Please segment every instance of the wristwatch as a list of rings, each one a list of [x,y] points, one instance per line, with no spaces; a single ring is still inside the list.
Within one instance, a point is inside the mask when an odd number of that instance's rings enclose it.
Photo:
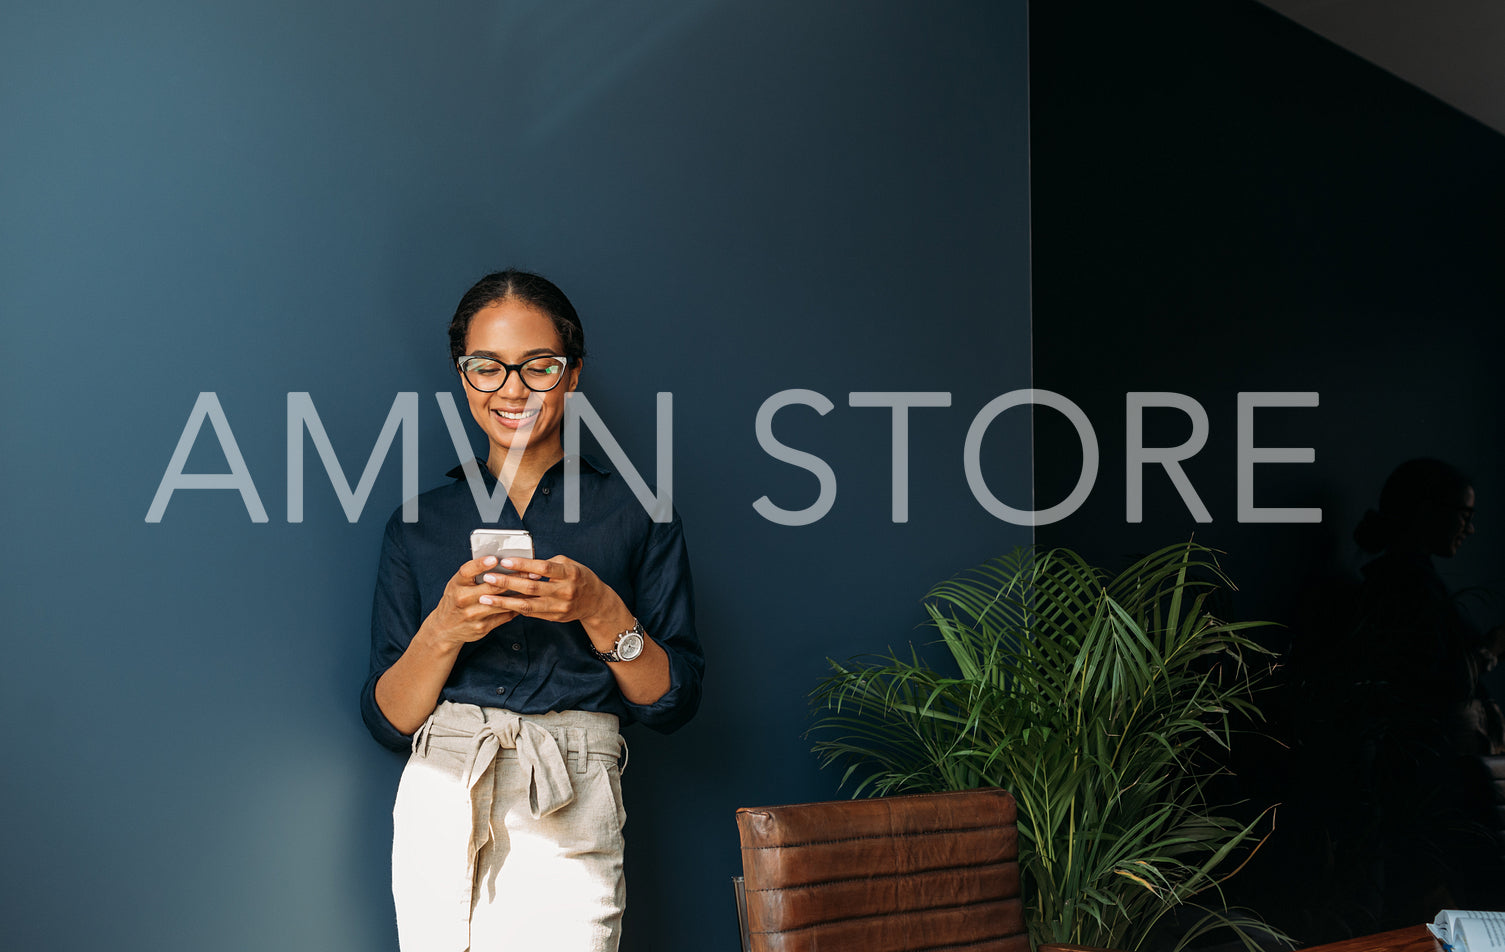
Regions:
[[[591,645],[591,652],[603,662],[624,662],[631,661],[639,657],[645,646],[645,632],[640,622],[635,618],[631,628],[617,634],[613,650],[609,653],[600,651]]]

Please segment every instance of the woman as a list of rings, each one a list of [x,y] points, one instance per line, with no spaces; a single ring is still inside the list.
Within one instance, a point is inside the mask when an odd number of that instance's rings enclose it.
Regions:
[[[1474,491],[1467,476],[1443,461],[1423,458],[1411,460],[1396,468],[1384,483],[1377,509],[1368,510],[1353,535],[1364,550],[1379,555],[1363,567],[1365,582],[1360,594],[1361,645],[1355,653],[1358,669],[1371,681],[1389,686],[1391,699],[1418,723],[1436,731],[1436,746],[1461,754],[1488,753],[1472,733],[1467,710],[1475,695],[1478,671],[1475,664],[1482,641],[1479,632],[1458,608],[1431,560],[1435,557],[1453,558],[1473,531]]]
[[[496,527],[528,530],[534,542],[534,559],[470,559],[469,532],[483,525],[462,466],[450,472],[453,482],[419,497],[419,521],[405,524],[395,512],[386,526],[374,602],[371,669],[362,698],[363,717],[377,741],[411,752],[394,807],[393,885],[401,947],[412,950],[616,950],[623,903],[619,727],[636,720],[666,733],[684,724],[698,708],[703,661],[694,625],[689,567],[679,520],[655,524],[620,477],[589,459],[581,459],[576,487],[567,486],[562,435],[566,396],[578,386],[585,350],[580,319],[562,290],[538,275],[508,269],[485,277],[463,296],[450,325],[451,351],[473,416],[490,443],[485,465],[472,475],[507,497]],[[579,491],[579,520],[565,521],[565,494]]]
[[[1473,532],[1475,494],[1469,479],[1455,467],[1436,459],[1414,459],[1402,464],[1386,479],[1377,509],[1369,510],[1354,533],[1355,542],[1377,556],[1365,565],[1351,656],[1356,680],[1371,692],[1363,729],[1370,747],[1368,802],[1376,809],[1385,927],[1427,919],[1441,906],[1494,909],[1505,900],[1505,867],[1493,833],[1497,826],[1490,779],[1477,756],[1490,753],[1499,731],[1498,712],[1479,678],[1492,659],[1480,632],[1463,613],[1433,564],[1433,558],[1453,558]]]

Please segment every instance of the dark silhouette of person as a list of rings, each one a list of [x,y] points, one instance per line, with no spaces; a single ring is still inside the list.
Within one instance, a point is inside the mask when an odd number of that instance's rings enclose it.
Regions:
[[[1372,847],[1381,899],[1381,924],[1388,928],[1430,920],[1441,907],[1505,909],[1505,868],[1498,846],[1492,783],[1480,756],[1500,750],[1503,741],[1499,713],[1479,679],[1492,663],[1500,628],[1485,636],[1466,617],[1437,571],[1433,559],[1454,557],[1474,530],[1475,492],[1468,478],[1453,466],[1437,459],[1413,459],[1398,466],[1385,482],[1377,508],[1367,511],[1353,535],[1357,544],[1377,556],[1362,567],[1363,582],[1356,599],[1355,620],[1344,653],[1351,670],[1353,724],[1363,723],[1353,741],[1361,752],[1356,789],[1378,835]]]

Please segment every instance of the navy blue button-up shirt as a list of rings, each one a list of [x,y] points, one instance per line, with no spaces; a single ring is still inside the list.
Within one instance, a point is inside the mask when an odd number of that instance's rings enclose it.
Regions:
[[[563,460],[544,474],[522,518],[508,499],[497,523],[484,523],[460,467],[450,472],[453,483],[419,495],[418,522],[403,523],[400,509],[388,520],[382,546],[373,608],[370,671],[361,699],[363,717],[374,738],[393,749],[407,750],[411,739],[391,725],[375,703],[375,682],[405,651],[424,619],[436,607],[448,581],[470,557],[470,531],[485,526],[529,531],[538,560],[562,554],[589,568],[621,597],[648,633],[668,653],[671,685],[664,697],[649,705],[632,704],[623,697],[607,664],[594,656],[589,638],[579,622],[560,623],[519,616],[462,648],[440,698],[532,715],[567,709],[614,713],[625,724],[639,722],[666,733],[684,724],[698,710],[704,659],[695,626],[689,563],[678,514],[669,523],[655,523],[622,479],[593,460],[582,458],[580,470],[580,520],[565,523]],[[490,492],[497,483],[482,462],[479,468]]]

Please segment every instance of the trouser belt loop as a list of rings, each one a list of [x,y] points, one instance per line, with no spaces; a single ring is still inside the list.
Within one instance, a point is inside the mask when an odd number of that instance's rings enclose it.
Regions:
[[[565,728],[566,739],[570,757],[576,774],[585,774],[588,768],[589,747],[587,735],[584,729],[576,727]]]
[[[429,736],[436,714],[431,714],[414,734],[411,743],[412,753],[427,757]]]

